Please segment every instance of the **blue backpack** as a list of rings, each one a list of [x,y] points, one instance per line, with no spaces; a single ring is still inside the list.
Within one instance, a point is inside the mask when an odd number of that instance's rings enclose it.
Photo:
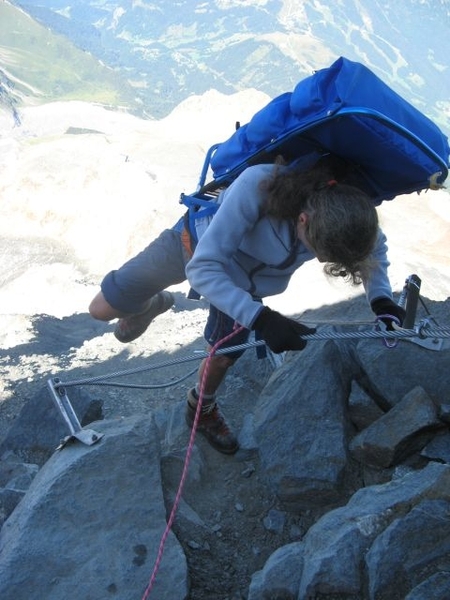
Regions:
[[[367,193],[376,205],[402,194],[440,188],[448,175],[450,152],[447,138],[433,122],[395,92],[365,66],[342,57],[331,65],[300,81],[292,92],[287,92],[275,98],[253,116],[247,124],[238,127],[229,139],[211,147],[207,153],[196,192],[190,195],[182,194],[180,201],[188,207],[187,225],[195,244],[195,219],[213,215],[218,205],[210,199],[217,197],[217,191],[226,187],[249,166],[264,163],[274,163],[280,154],[288,164],[295,163],[306,168],[322,156],[333,155],[345,160],[351,167],[353,175],[352,183]],[[212,170],[212,179],[206,184],[206,177]]]

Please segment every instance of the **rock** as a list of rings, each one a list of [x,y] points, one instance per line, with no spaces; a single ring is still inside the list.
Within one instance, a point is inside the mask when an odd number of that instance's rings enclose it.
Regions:
[[[23,463],[19,457],[9,450],[2,455],[0,463],[0,487],[6,487],[15,491],[25,493],[39,469],[38,465],[34,464]]]
[[[433,378],[408,390],[396,401],[384,391],[383,376],[369,377],[357,353],[361,343],[333,339],[308,345],[302,353],[288,353],[259,395],[250,389],[251,409],[241,405],[244,376],[251,360],[236,365],[226,409],[240,407],[242,451],[230,458],[213,451],[202,437],[190,450],[188,470],[184,472],[189,434],[184,421],[184,402],[165,404],[137,416],[95,423],[94,428],[106,434],[99,443],[87,447],[75,440],[56,453],[30,424],[25,410],[22,416],[29,432],[25,438],[17,425],[8,440],[15,448],[39,438],[39,450],[4,455],[3,481],[20,490],[20,497],[0,493],[0,509],[10,512],[0,533],[0,593],[5,600],[26,600],[30,584],[49,600],[62,598],[97,597],[116,595],[125,600],[145,592],[182,477],[184,485],[173,524],[165,542],[160,571],[154,583],[156,598],[183,599],[191,595],[191,580],[196,583],[192,598],[207,600],[220,589],[227,598],[339,598],[365,600],[444,600],[449,569],[448,518],[450,507],[450,466],[448,460],[448,406],[433,387]],[[91,405],[89,396],[70,391],[78,412]],[[401,347],[388,351],[392,370],[404,360]],[[47,452],[51,457],[41,466],[27,465],[25,456],[44,458]],[[380,344],[372,341],[372,357],[379,356]],[[60,417],[50,402],[48,420]]]
[[[419,450],[429,441],[438,429],[442,429],[443,425],[437,415],[437,408],[426,392],[418,385],[387,413],[382,416],[353,439],[350,445],[350,450],[356,459],[366,464],[381,467],[389,467],[398,463]]]
[[[247,600],[260,600],[263,598],[283,598],[283,600],[298,600],[298,591],[300,584],[302,570],[303,546],[303,542],[294,542],[280,548],[272,554],[262,570],[253,575],[249,588],[249,592]]]
[[[436,352],[432,351],[409,342],[400,343],[395,349],[388,349],[380,345],[375,345],[369,340],[362,340],[357,347],[357,354],[358,360],[367,378],[372,384],[372,397],[381,397],[391,407],[400,402],[408,392],[416,387],[422,387],[438,407],[447,398],[449,377],[448,372],[449,348]],[[429,377],[432,372],[434,377]]]
[[[442,421],[448,424],[450,424],[450,404],[446,403],[442,403],[439,408],[439,416]]]
[[[345,408],[350,388],[350,373],[343,365],[338,347],[331,341],[324,343],[311,344],[302,352],[296,354],[274,373],[259,398],[255,418],[255,434],[259,446],[261,461],[265,472],[278,497],[289,510],[297,511],[313,507],[331,505],[342,500],[341,480],[347,464],[347,429]]]
[[[159,444],[152,420],[140,417],[96,423],[96,429],[105,434],[100,442],[91,446],[75,443],[68,445],[50,458],[35,478],[26,495],[3,527],[0,534],[0,553],[2,557],[2,568],[0,572],[0,595],[3,600],[17,600],[28,597],[31,590],[39,590],[39,596],[47,599],[74,598],[74,588],[78,598],[104,598],[114,593],[124,600],[142,596],[148,584],[165,527],[165,509],[162,496],[159,463]],[[174,535],[169,533],[154,589],[155,597],[178,600],[186,596],[188,587],[185,557]]]
[[[176,511],[177,521],[184,521],[184,528],[190,527],[194,531],[198,528],[208,531],[209,529],[204,521],[192,507],[181,497],[179,500]],[[172,492],[165,492],[165,498],[168,511],[172,511],[173,507],[174,507],[176,495]]]
[[[384,413],[371,397],[362,389],[355,379],[351,385],[351,392],[348,400],[349,408],[349,416],[352,422],[358,431],[363,430],[383,415]]]
[[[406,595],[404,600],[447,600],[450,587],[450,571],[437,572],[418,585]]]
[[[8,518],[22,499],[24,494],[20,492],[6,488],[0,488],[0,529]]]
[[[281,534],[283,530],[286,520],[285,515],[282,511],[271,509],[263,521],[266,529],[275,533]]]
[[[236,457],[240,460],[249,460],[257,454],[258,450],[258,446],[254,432],[254,416],[251,414],[245,414],[242,427],[239,432],[238,438],[239,446],[239,450]]]
[[[4,453],[0,462],[0,528],[15,508],[27,491],[39,469],[38,465],[25,463],[21,462],[20,458],[10,451]]]
[[[423,448],[420,454],[426,458],[450,464],[450,432],[446,430],[434,436],[430,442]]]
[[[363,587],[361,566],[366,555],[378,538],[390,525],[395,523],[416,506],[420,506],[425,498],[433,499],[438,498],[445,504],[450,500],[450,467],[433,463],[424,469],[383,485],[364,488],[355,493],[346,506],[330,511],[311,527],[304,538],[303,569],[299,593],[299,598],[311,598],[321,594],[341,594],[358,597]],[[368,565],[367,575],[373,577],[369,581],[370,586],[375,585],[373,571]],[[404,596],[395,596],[396,584],[390,588],[390,600]],[[410,530],[411,542],[417,543],[415,530]],[[429,536],[430,546],[426,551],[431,557],[433,553],[431,536]],[[436,540],[436,549],[440,552],[443,547],[441,540]],[[384,559],[389,560],[389,553]],[[405,538],[404,544],[408,544]]]
[[[37,464],[42,466],[52,454],[59,444],[70,432],[63,418],[53,402],[48,388],[44,387],[28,401],[0,444],[0,457],[7,451],[13,452],[25,462]],[[102,404],[101,400],[94,398],[86,393],[84,389],[75,387],[70,389],[69,398],[77,417],[83,427],[94,421],[102,419]]]
[[[375,540],[366,556],[367,571],[369,578],[369,593],[372,598],[395,600],[403,600],[408,592],[422,581],[430,573],[441,571],[450,572],[450,501],[441,499],[427,499],[420,502],[404,515],[394,520]]]
[[[383,600],[402,600],[407,597],[416,600],[441,600],[446,597],[448,578],[450,571],[450,523],[448,519],[450,496],[449,487],[450,467],[436,464],[432,464],[421,471],[413,472],[387,484],[369,487],[356,493],[346,506],[330,511],[313,525],[302,540],[284,546],[271,555],[262,570],[253,575],[249,590],[249,599],[283,597],[296,599],[321,597],[376,598]],[[364,580],[369,581],[369,596],[363,594]],[[432,586],[432,581],[440,584],[435,590]],[[436,573],[429,582],[429,572]],[[446,590],[443,596],[437,589]]]

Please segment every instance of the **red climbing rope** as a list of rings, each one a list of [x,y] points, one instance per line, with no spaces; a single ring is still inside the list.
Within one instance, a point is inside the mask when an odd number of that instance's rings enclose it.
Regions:
[[[186,453],[181,477],[177,492],[171,512],[161,539],[151,578],[142,598],[142,600],[147,600],[154,585],[163,555],[165,543],[170,532],[181,498],[183,490],[194,445],[198,422],[200,417],[204,393],[204,388],[210,366],[211,359],[219,347],[234,336],[244,328],[238,325],[233,332],[220,340],[213,346],[206,360],[205,366],[200,383],[199,399],[197,404],[195,416]]]

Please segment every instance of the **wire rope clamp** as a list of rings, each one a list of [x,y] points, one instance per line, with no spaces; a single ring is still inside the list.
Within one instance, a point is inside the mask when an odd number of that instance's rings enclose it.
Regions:
[[[87,428],[83,428],[80,423],[67,394],[65,387],[61,383],[58,377],[48,380],[48,386],[50,390],[53,401],[69,429],[70,434],[63,439],[57,448],[59,450],[66,446],[68,442],[77,440],[86,445],[90,446],[100,441],[104,434]]]

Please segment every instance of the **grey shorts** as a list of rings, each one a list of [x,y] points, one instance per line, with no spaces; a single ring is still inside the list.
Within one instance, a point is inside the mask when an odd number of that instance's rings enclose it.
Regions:
[[[182,243],[179,229],[176,225],[173,229],[166,229],[152,242],[145,249],[122,265],[119,269],[112,271],[105,276],[101,284],[101,289],[106,300],[112,307],[125,313],[134,314],[143,310],[148,299],[157,293],[168,287],[186,281],[185,266],[190,258]]]
[[[212,348],[218,342],[229,336],[229,339],[220,344],[219,349],[223,349],[244,344],[248,341],[250,334],[250,330],[245,328],[241,329],[235,321],[230,317],[210,304],[208,317],[204,331],[204,338]],[[237,359],[243,354],[245,350],[236,350],[225,354],[230,358]]]
[[[125,313],[132,314],[141,312],[149,298],[166,288],[186,280],[185,267],[190,257],[189,253],[182,241],[183,223],[181,219],[172,229],[166,229],[152,242],[145,249],[125,263],[118,269],[112,271],[105,276],[101,284],[101,289],[106,300],[112,307]],[[206,342],[212,346],[233,332],[235,324],[232,319],[211,305],[204,333]],[[242,329],[220,347],[225,348],[245,343],[251,332],[247,329]],[[231,358],[236,359],[245,351],[229,352]]]

